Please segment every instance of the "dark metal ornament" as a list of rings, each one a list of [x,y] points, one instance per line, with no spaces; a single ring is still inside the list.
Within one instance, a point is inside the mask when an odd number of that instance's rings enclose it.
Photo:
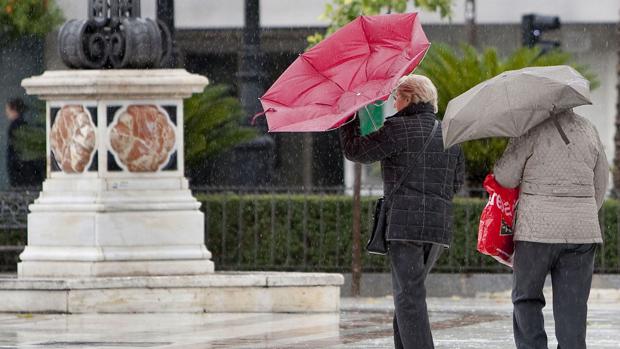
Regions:
[[[159,67],[161,62],[165,61],[172,51],[172,41],[169,29],[162,22],[149,19],[140,18],[140,0],[90,0],[88,12],[89,18],[85,20],[69,20],[61,28],[59,34],[59,53],[64,63],[70,68],[85,69],[111,69],[132,68],[139,69]]]

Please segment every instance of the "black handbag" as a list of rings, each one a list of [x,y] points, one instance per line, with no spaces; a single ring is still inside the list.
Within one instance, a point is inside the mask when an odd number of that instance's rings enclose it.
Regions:
[[[371,232],[371,236],[366,246],[367,252],[373,254],[386,255],[388,250],[386,237],[387,219],[386,213],[387,209],[387,203],[391,203],[392,196],[403,183],[419,157],[423,154],[438,129],[439,123],[436,119],[435,123],[430,135],[425,142],[421,151],[416,154],[412,162],[410,162],[404,173],[399,179],[388,195],[378,199],[375,205],[375,208],[373,220],[373,227]]]

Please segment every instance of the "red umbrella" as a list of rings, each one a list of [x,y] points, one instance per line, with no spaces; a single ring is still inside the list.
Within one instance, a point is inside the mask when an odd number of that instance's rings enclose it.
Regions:
[[[411,72],[419,63],[430,45],[422,29],[417,13],[360,16],[311,49],[299,56],[260,99],[265,111],[270,132],[292,132],[325,131],[339,127],[345,122],[359,109],[378,100],[386,100],[400,77]]]

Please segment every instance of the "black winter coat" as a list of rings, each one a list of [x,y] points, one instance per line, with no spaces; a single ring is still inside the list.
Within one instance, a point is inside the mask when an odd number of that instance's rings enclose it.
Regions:
[[[460,190],[464,181],[464,157],[462,151],[458,145],[444,150],[440,125],[424,154],[420,156],[402,186],[394,193],[392,202],[387,211],[387,239],[438,243],[449,247],[452,237],[453,222],[452,207],[453,195]],[[381,162],[384,192],[387,195],[404,172],[408,164],[422,148],[434,125],[436,118],[431,104],[423,103],[410,105],[394,115],[386,118],[384,125],[380,130],[364,137],[360,136],[358,119],[340,128],[341,145],[345,155],[349,160],[364,163]]]
[[[24,185],[24,162],[20,159],[16,148],[17,138],[17,131],[25,127],[26,125],[22,115],[10,123],[8,130],[8,132],[7,166],[10,185],[13,187]]]

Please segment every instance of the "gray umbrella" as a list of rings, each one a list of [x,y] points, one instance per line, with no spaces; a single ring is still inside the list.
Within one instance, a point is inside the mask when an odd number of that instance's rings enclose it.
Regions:
[[[533,67],[504,72],[493,78],[479,84],[449,102],[442,124],[443,138],[445,148],[465,141],[493,137],[519,137],[551,116],[553,111],[571,108],[591,103],[589,81],[570,66]]]

